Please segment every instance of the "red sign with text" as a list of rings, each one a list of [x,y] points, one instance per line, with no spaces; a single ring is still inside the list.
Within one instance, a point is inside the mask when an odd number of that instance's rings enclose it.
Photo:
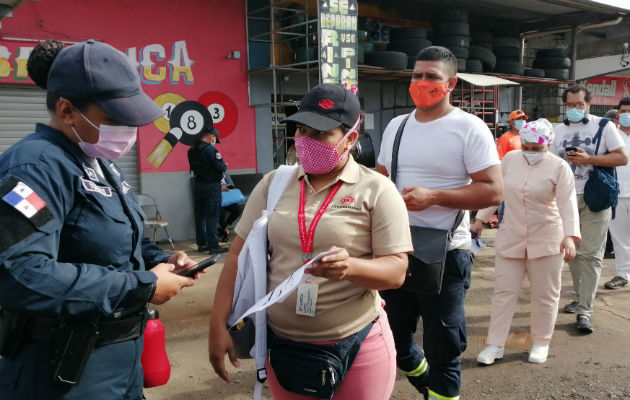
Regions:
[[[600,105],[617,106],[623,97],[630,97],[630,78],[622,77],[601,76],[601,77],[592,78],[582,83],[587,87],[591,94],[591,104],[596,105]]]

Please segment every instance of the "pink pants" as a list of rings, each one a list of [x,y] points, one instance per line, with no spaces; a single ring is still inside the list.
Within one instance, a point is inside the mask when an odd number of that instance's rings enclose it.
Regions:
[[[526,259],[504,258],[497,255],[495,259],[495,276],[494,291],[491,303],[491,317],[487,340],[487,344],[499,346],[504,346],[508,336],[511,323],[514,314],[518,296],[522,283],[526,274],[530,283],[531,321],[531,334],[533,344],[542,345],[549,345],[551,340],[557,315],[561,284],[561,272],[563,264],[563,254],[532,259]]]
[[[389,399],[394,387],[396,372],[396,352],[392,334],[385,311],[381,310],[379,318],[362,344],[359,352],[341,385],[334,395],[334,400],[385,400]],[[295,394],[284,389],[278,382],[268,360],[265,366],[267,370],[267,382],[275,400],[313,400],[313,397]]]

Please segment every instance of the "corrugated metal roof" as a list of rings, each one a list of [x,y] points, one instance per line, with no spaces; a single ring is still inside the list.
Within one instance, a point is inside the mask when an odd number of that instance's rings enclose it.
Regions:
[[[462,73],[458,73],[457,78],[472,84],[476,86],[496,86],[519,85],[519,83],[515,82],[505,79],[492,76],[478,74]]]

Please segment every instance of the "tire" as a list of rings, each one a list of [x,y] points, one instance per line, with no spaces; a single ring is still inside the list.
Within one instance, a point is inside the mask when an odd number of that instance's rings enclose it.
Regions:
[[[512,61],[497,61],[494,71],[497,72],[516,75],[523,75],[524,71],[524,67],[521,63]]]
[[[466,72],[473,73],[482,73],[483,71],[483,65],[481,61],[476,59],[468,59],[466,62]]]
[[[376,51],[372,52],[365,52],[365,63],[369,65],[392,69],[405,69],[408,63],[408,58],[407,54],[402,52],[396,51]]]
[[[469,36],[470,31],[470,27],[468,23],[464,22],[442,22],[434,25],[434,32],[440,35],[450,35]]]
[[[372,19],[370,18],[362,17],[358,17],[357,26],[358,29],[364,30],[372,33],[378,31],[378,23]]]
[[[433,39],[433,44],[446,47],[455,46],[462,47],[468,49],[470,45],[470,38],[467,36],[463,36],[454,35],[450,36],[438,36]]]
[[[449,47],[445,47],[450,50],[455,56],[457,58],[467,59],[469,56],[469,49],[467,48],[455,46],[447,46]]]
[[[457,72],[464,72],[466,71],[466,67],[467,61],[465,58],[457,58]]]
[[[371,42],[359,42],[358,45],[361,48],[367,53],[368,52],[372,52],[377,50],[377,46],[375,43]]]
[[[484,47],[472,45],[469,49],[469,58],[473,59],[477,59],[481,61],[484,67],[484,71],[490,71],[494,70],[496,62],[496,58],[492,51]]]
[[[520,48],[520,42],[521,44],[520,38],[514,37],[497,37],[493,38],[493,43],[494,47],[515,47]]]
[[[551,78],[561,80],[569,80],[569,69],[545,69],[545,75],[547,78]]]
[[[533,64],[534,68],[548,69],[563,69],[570,68],[571,64],[571,59],[562,57],[556,57],[552,58],[536,58]]]
[[[416,60],[416,56],[414,56],[408,55],[408,59],[407,68],[413,70],[415,65]]]
[[[565,57],[569,57],[570,54],[568,49],[541,49],[537,51],[537,58],[548,58]]]
[[[307,36],[301,37],[291,40],[288,42],[291,48],[294,50],[298,48],[305,47],[307,46],[307,42],[309,47],[317,47],[318,41],[317,42],[318,35],[316,34],[310,34]]]
[[[293,58],[296,63],[308,61],[312,61],[317,60],[318,52],[318,47],[303,47],[301,48],[296,48],[293,53]]]
[[[453,9],[451,10],[442,10],[439,15],[441,21],[449,21],[464,22],[468,22],[468,11],[460,9]]]
[[[394,42],[395,41],[399,41],[411,39],[428,39],[428,33],[426,29],[419,27],[407,27],[405,28],[395,28],[390,31],[390,41]]]
[[[483,47],[491,51],[492,52],[494,48],[492,42],[480,42],[472,41],[472,45]]]
[[[493,37],[492,33],[485,31],[473,31],[470,36],[474,43],[478,45],[477,41],[478,42],[491,43],[493,42]]]
[[[388,50],[402,52],[406,53],[407,55],[415,57],[421,50],[432,45],[432,42],[426,39],[409,39],[403,40],[390,42],[388,46]]]
[[[517,62],[520,56],[520,48],[516,47],[494,47],[493,51],[496,57],[502,59],[511,59]]]
[[[528,68],[524,70],[524,75],[527,76],[543,78],[546,76],[545,71],[544,69],[540,69]]]

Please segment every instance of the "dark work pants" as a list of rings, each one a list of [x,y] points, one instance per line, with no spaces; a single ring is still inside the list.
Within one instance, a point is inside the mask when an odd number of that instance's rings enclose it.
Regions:
[[[460,394],[461,385],[460,364],[459,356],[467,347],[464,303],[466,292],[470,285],[472,259],[469,250],[457,250],[448,251],[441,291],[440,295],[425,295],[402,289],[382,291],[381,294],[386,303],[385,307],[393,333],[397,354],[397,365],[404,372],[414,371],[421,365],[425,357],[428,364],[427,370],[423,375],[408,378],[417,389],[428,386],[429,390],[447,398],[456,397]],[[423,321],[423,350],[418,345],[413,338],[420,316]]]
[[[195,217],[196,240],[197,246],[206,246],[211,249],[219,247],[217,232],[219,225],[219,219],[221,204],[221,187],[219,182],[205,183],[196,182],[194,187]]]
[[[223,230],[236,221],[241,214],[242,210],[241,205],[237,203],[235,203],[228,206],[221,208],[220,217],[220,226]]]
[[[48,343],[28,341],[14,359],[0,358],[0,399],[5,400],[83,400],[87,399],[118,400],[141,400],[143,388],[143,373],[141,360],[144,339],[140,338],[96,348],[90,355],[78,385],[70,386],[52,383],[52,373],[49,366]]]

